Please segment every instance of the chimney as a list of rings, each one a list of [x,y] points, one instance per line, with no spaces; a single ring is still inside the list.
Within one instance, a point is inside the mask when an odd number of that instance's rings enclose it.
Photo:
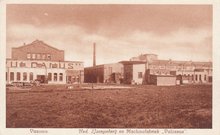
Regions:
[[[96,43],[93,43],[93,67],[97,66],[96,65]]]

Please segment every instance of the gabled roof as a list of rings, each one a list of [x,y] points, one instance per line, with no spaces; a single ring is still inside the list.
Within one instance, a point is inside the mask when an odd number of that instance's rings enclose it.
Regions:
[[[60,50],[47,44],[40,40],[36,40],[32,42],[32,43],[18,47],[14,47],[14,48],[18,49],[26,47],[37,44],[40,44],[48,47],[58,51],[62,51],[64,50]]]

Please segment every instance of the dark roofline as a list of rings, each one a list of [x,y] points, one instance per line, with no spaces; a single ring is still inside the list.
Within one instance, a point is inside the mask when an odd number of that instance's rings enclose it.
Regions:
[[[13,47],[13,49],[17,49],[25,47],[30,46],[32,45],[40,42],[44,44],[43,45],[47,46],[51,48],[59,51],[63,51],[64,53],[64,50],[61,50],[49,45],[44,42],[40,40],[36,40],[26,45],[21,46],[17,47]]]
[[[138,64],[146,64],[146,62],[140,61],[122,61],[118,62],[121,63],[125,65],[129,65]]]
[[[104,64],[102,64],[100,65],[93,66],[87,67],[83,67],[86,69],[98,68],[103,66],[104,68]]]

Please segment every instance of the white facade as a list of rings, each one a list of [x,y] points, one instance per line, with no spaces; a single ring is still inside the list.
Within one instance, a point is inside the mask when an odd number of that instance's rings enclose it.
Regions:
[[[64,61],[62,62],[44,61],[40,61],[34,60],[36,61],[30,60],[12,60],[8,59],[6,62],[6,83],[9,84],[15,82],[30,82],[40,78],[45,79],[47,79],[49,84],[64,84],[68,82],[68,79],[70,75],[70,79],[80,79],[81,83],[83,80],[83,75],[84,67],[82,62],[68,62]],[[80,73],[79,75],[75,75],[73,74],[69,75],[68,72],[70,71],[75,71]]]
[[[145,74],[145,64],[134,64],[133,67],[133,79],[134,83],[138,84],[142,84],[143,83],[143,79]]]

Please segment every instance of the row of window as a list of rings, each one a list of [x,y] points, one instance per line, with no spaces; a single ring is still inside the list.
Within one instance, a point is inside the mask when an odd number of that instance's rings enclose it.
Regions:
[[[63,81],[63,73],[58,73],[60,74],[56,73],[53,73],[53,81],[58,81],[58,74],[59,76],[59,81]],[[48,81],[52,81],[52,73],[48,73]]]
[[[16,79],[17,81],[27,81],[27,72],[23,72],[22,75],[20,72],[16,72]],[[15,79],[15,73],[14,72],[10,72],[10,81],[14,81]],[[33,74],[31,71],[29,74],[29,80],[32,81],[33,81]],[[6,71],[6,82],[8,79],[8,74]],[[21,80],[21,74],[23,77],[23,79]]]
[[[20,72],[16,72],[16,81],[23,81],[27,81],[28,79],[28,74],[27,72],[23,72],[22,74]],[[58,78],[59,80],[59,81],[63,81],[63,73],[58,73],[60,74],[56,73],[53,73],[53,81],[58,81]],[[15,72],[10,72],[10,81],[15,81]],[[31,71],[29,74],[29,81],[33,81],[33,74]],[[48,81],[52,81],[52,73],[48,73]],[[8,72],[6,72],[6,82],[8,79]],[[21,79],[21,74],[22,76],[22,80]],[[59,74],[59,78],[58,77]]]
[[[198,81],[202,81],[202,75],[201,74],[199,75],[195,74],[197,75],[193,75],[187,74],[189,75],[184,74],[183,77],[183,78],[187,78],[187,79],[191,78],[193,80]],[[204,81],[207,81],[207,75],[204,75]]]
[[[50,60],[51,59],[51,55],[50,54],[40,53],[28,53],[27,55],[27,59],[31,59],[44,60]]]

